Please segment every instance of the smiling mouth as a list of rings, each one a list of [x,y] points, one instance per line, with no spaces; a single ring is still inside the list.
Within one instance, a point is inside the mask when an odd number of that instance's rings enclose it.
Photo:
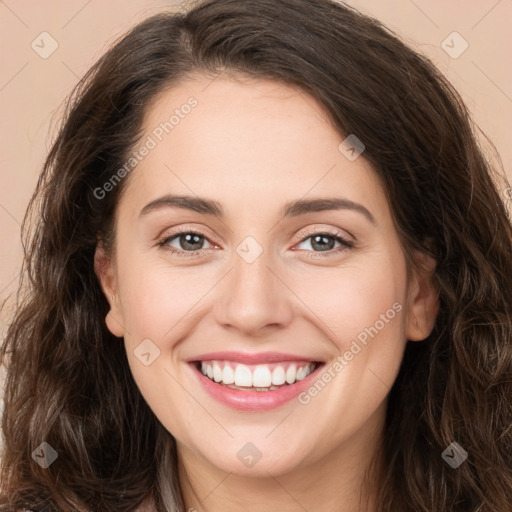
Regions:
[[[293,385],[305,378],[324,363],[318,362],[296,362],[292,361],[266,364],[249,365],[223,360],[209,360],[207,361],[195,361],[195,367],[200,373],[215,383],[228,388],[244,391],[256,391],[265,392],[277,390]]]

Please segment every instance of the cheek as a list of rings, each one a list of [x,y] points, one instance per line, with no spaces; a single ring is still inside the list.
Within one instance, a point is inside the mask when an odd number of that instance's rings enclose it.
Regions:
[[[405,346],[405,334],[404,321],[406,282],[405,261],[397,253],[388,255],[373,255],[371,264],[367,261],[359,266],[341,270],[335,279],[312,279],[303,284],[312,291],[307,296],[324,325],[323,330],[339,353],[326,366],[324,371],[299,398],[299,402],[305,406],[302,411],[305,421],[312,417],[325,419],[310,428],[325,440],[323,447],[327,452],[333,443],[341,442],[360,429],[376,411],[380,409],[397,375]],[[339,426],[342,419],[343,429]],[[319,291],[323,284],[323,293]]]
[[[160,263],[150,265],[141,261],[127,261],[124,267],[120,267],[119,276],[122,283],[122,312],[125,328],[124,342],[130,367],[136,383],[147,402],[159,418],[166,417],[174,418],[176,409],[191,406],[177,381],[182,377],[179,370],[180,342],[187,336],[194,325],[194,317],[201,309],[198,304],[211,287],[211,283],[190,268],[172,269],[167,265]]]
[[[139,265],[136,271],[126,272],[123,291],[123,317],[125,321],[125,347],[131,372],[139,390],[156,417],[180,439],[193,426],[188,424],[191,419],[186,415],[177,415],[179,411],[187,410],[191,407],[190,398],[183,390],[177,360],[179,356],[178,346],[183,336],[183,329],[190,323],[185,318],[191,315],[190,310],[197,301],[196,290],[183,273],[179,275],[157,265],[151,267]],[[180,421],[175,420],[180,416]]]
[[[200,276],[190,269],[173,269],[161,262],[151,265],[140,263],[130,268],[126,267],[123,279],[122,302],[122,313],[126,330],[134,343],[136,338],[153,338],[161,343],[170,343],[173,339],[172,330],[184,317],[193,314],[193,308],[207,291],[210,283],[205,282],[204,273]]]
[[[336,349],[338,356],[332,366],[330,376],[325,376],[330,382],[329,387],[332,393],[340,397],[340,401],[353,411],[368,415],[382,401],[394,382],[400,365],[406,340],[405,333],[406,265],[401,251],[388,250],[388,252],[374,253],[349,268],[340,268],[337,273],[330,271],[324,278],[312,275],[302,281],[301,297],[322,321],[322,329]],[[327,399],[328,394],[321,393],[323,397],[315,403],[323,408],[334,407]],[[310,396],[316,396],[319,392],[314,388]],[[317,389],[323,389],[323,383],[318,383]],[[333,417],[337,414],[333,409]]]
[[[335,343],[341,352],[349,349],[350,342],[361,334],[363,340],[366,329],[376,325],[378,331],[389,332],[392,324],[394,329],[400,329],[399,310],[406,309],[404,304],[406,288],[405,269],[405,261],[400,253],[390,252],[388,253],[374,253],[352,265],[342,266],[338,269],[331,268],[324,272],[313,272],[301,275],[294,287],[307,307],[322,321],[324,330],[331,341]]]

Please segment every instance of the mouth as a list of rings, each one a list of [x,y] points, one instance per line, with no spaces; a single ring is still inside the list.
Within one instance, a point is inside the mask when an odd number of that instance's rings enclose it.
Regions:
[[[225,359],[210,359],[204,360],[188,361],[204,389],[214,398],[226,405],[243,410],[266,410],[278,407],[293,399],[309,386],[325,363],[320,361],[297,360],[279,361],[256,364],[247,364]]]
[[[292,385],[304,379],[316,369],[320,363],[314,362],[289,362],[253,365],[249,365],[224,361],[210,360],[212,361],[200,361],[196,362],[196,366],[197,370],[214,382],[227,387],[244,391],[255,391],[262,392],[271,391]]]

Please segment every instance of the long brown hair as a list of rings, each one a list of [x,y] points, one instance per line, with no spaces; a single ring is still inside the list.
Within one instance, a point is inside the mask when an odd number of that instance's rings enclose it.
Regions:
[[[45,163],[23,223],[24,256],[23,273],[24,293],[20,295],[0,353],[7,367],[4,403],[0,510],[36,509],[50,511],[87,510],[132,511],[150,497],[158,511],[183,511],[177,472],[175,440],[150,410],[131,375],[123,345],[107,329],[104,320],[109,308],[92,266],[99,234],[110,251],[113,247],[113,214],[128,176],[102,198],[95,192],[120,169],[141,135],[142,115],[156,94],[197,72],[213,76],[221,70],[293,84],[319,100],[341,134],[356,134],[366,145],[364,154],[382,180],[406,255],[420,249],[436,258],[435,280],[439,290],[440,311],[432,334],[424,342],[408,343],[400,371],[390,393],[382,451],[387,470],[378,498],[379,512],[505,512],[512,496],[512,224],[501,196],[498,169],[480,148],[472,120],[458,93],[426,58],[413,51],[383,25],[348,6],[328,0],[206,0],[184,14],[162,13],[143,21],[118,41],[88,72],[68,99],[64,122]],[[454,470],[441,455],[455,441],[467,451],[468,459]],[[56,462],[43,469],[31,455],[45,441],[59,454]]]

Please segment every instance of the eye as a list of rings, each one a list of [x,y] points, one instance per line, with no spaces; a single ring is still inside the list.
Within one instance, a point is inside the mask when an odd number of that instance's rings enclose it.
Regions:
[[[208,250],[204,246],[205,241],[212,246],[206,236],[199,232],[191,230],[177,232],[160,240],[157,245],[179,257],[195,257],[204,255]],[[303,244],[310,240],[309,244],[313,251],[306,249],[306,251],[321,257],[330,256],[354,247],[354,243],[346,239],[341,233],[326,231],[315,230],[307,233],[298,245]],[[341,244],[337,247],[334,247],[336,243]],[[178,247],[171,245],[176,243]]]
[[[318,254],[318,256],[329,256],[346,250],[354,246],[353,242],[346,239],[341,233],[335,232],[315,230],[306,234],[307,236],[303,238],[299,245],[301,244],[308,243],[313,250],[307,252],[322,253],[327,253],[325,254]],[[334,246],[337,241],[341,245],[336,248]],[[306,241],[310,240],[310,242]]]
[[[166,237],[158,243],[159,246],[179,256],[189,257],[194,256],[201,255],[206,251],[203,247],[204,240],[210,243],[204,235],[198,232],[192,231],[182,231]],[[178,248],[172,246],[171,242],[178,243]]]

